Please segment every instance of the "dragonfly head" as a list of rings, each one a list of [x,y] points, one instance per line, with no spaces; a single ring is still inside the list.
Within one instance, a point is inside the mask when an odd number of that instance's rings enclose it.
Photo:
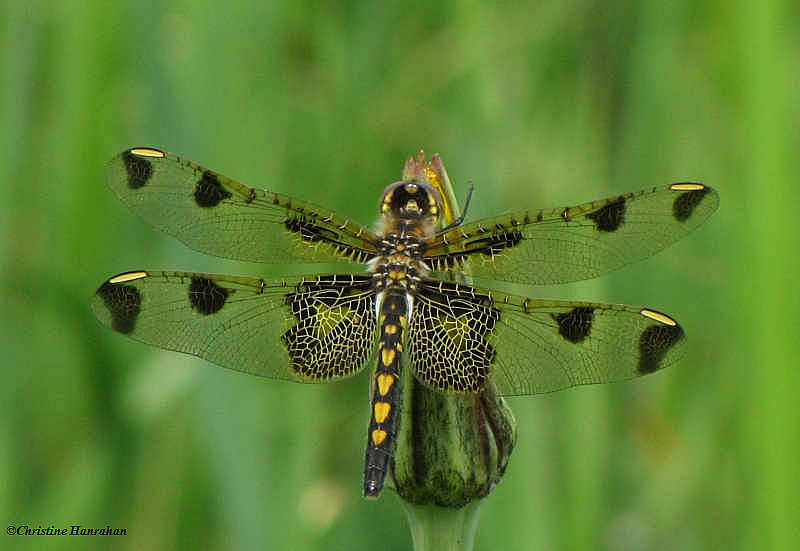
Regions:
[[[404,219],[426,219],[434,224],[439,221],[442,210],[442,199],[438,190],[429,184],[411,181],[401,181],[389,185],[384,191],[381,201],[380,211],[382,216],[392,216]]]

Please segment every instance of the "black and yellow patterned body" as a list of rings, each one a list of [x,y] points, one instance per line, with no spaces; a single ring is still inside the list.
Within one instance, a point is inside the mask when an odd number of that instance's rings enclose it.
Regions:
[[[402,342],[407,320],[407,309],[406,292],[396,288],[390,288],[384,296],[380,313],[381,327],[377,365],[372,390],[371,409],[372,413],[369,425],[366,452],[364,475],[364,495],[368,497],[377,497],[380,493],[390,469],[400,419],[402,362],[403,346]]]
[[[552,392],[577,385],[610,382],[648,374],[677,362],[685,347],[685,332],[672,317],[649,308],[600,303],[527,298],[472,285],[464,276],[466,270],[476,281],[497,280],[535,286],[592,278],[658,252],[702,224],[717,208],[719,198],[713,189],[698,183],[680,183],[542,211],[526,208],[504,215],[464,224],[432,182],[447,178],[439,160],[410,159],[403,181],[387,186],[380,203],[380,226],[378,232],[315,204],[282,194],[249,187],[178,156],[150,147],[123,151],[108,164],[109,185],[123,202],[154,226],[202,252],[234,259],[268,263],[349,262],[363,264],[362,272],[285,277],[272,279],[173,271],[132,270],[110,278],[99,287],[91,303],[99,322],[126,336],[158,347],[196,355],[222,366],[255,375],[306,383],[321,383],[353,376],[369,365],[376,366],[371,383],[371,406],[364,474],[364,495],[378,497],[388,474],[401,472],[403,481],[428,477],[430,463],[415,459],[394,466],[394,446],[424,452],[429,432],[419,430],[421,413],[408,405],[418,398],[403,382],[423,385],[428,393],[460,394],[475,403],[491,403],[495,397]],[[485,447],[487,456],[503,456],[512,441],[499,439],[497,445]],[[483,417],[494,428],[503,426],[487,408],[454,408],[447,411],[488,411]],[[409,426],[400,426],[402,404],[407,404],[403,417]],[[474,438],[484,438],[485,432],[473,431]]]
[[[370,262],[377,297],[376,310],[380,332],[377,365],[372,393],[372,415],[369,427],[364,479],[364,496],[378,497],[390,468],[398,425],[401,399],[399,379],[402,374],[402,358],[405,336],[409,318],[414,312],[414,298],[419,284],[429,272],[422,259],[425,242],[432,239],[442,211],[442,201],[438,192],[430,185],[416,182],[398,182],[388,187],[384,192],[380,207],[382,228],[378,255]]]

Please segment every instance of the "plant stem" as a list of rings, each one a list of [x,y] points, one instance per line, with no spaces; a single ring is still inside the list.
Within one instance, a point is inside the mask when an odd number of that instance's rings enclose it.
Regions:
[[[474,544],[474,537],[477,527],[480,509],[484,500],[477,500],[460,509],[448,508],[426,505],[416,505],[403,500],[412,534],[413,546],[414,551],[472,551]]]

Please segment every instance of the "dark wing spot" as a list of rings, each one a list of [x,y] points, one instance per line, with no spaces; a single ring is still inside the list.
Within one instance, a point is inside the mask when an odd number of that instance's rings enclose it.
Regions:
[[[323,381],[333,378],[347,376],[356,372],[363,366],[372,348],[372,338],[375,327],[374,312],[374,295],[365,294],[372,284],[370,277],[354,277],[350,282],[336,281],[335,276],[329,278],[323,276],[314,282],[307,282],[297,286],[297,292],[285,295],[284,302],[289,308],[297,323],[281,336],[282,343],[289,357],[295,373],[305,378]],[[320,317],[321,311],[326,310],[320,304],[332,308],[339,306],[346,308],[353,315],[342,317],[337,315]]]
[[[621,197],[596,211],[587,215],[588,218],[594,221],[597,230],[601,232],[614,232],[624,223],[624,219],[626,208],[626,202],[624,197]]]
[[[580,343],[590,334],[593,321],[593,316],[594,308],[588,307],[577,307],[569,312],[553,316],[554,320],[559,324],[559,334],[571,343]]]
[[[218,312],[224,305],[228,297],[230,290],[219,286],[210,279],[199,277],[193,277],[189,289],[189,299],[193,308],[201,314],[208,315]]]
[[[153,170],[151,162],[135,154],[129,150],[122,153],[122,159],[128,175],[128,187],[131,189],[138,189],[144,186],[152,176]]]
[[[661,368],[661,363],[668,352],[672,347],[684,337],[683,329],[678,325],[671,326],[667,325],[659,325],[649,327],[643,332],[639,340],[639,349],[640,355],[638,367],[639,374],[649,374]]]
[[[320,226],[303,218],[292,218],[285,219],[284,226],[287,230],[293,233],[298,233],[304,241],[313,242],[321,240],[329,242],[338,242],[341,236],[334,231]]]
[[[476,309],[468,300],[460,299],[453,299],[448,303],[449,310],[452,316],[458,318],[467,315],[472,316]]]
[[[311,376],[315,374],[315,365],[313,361],[315,350],[319,342],[316,329],[311,322],[305,322],[297,325],[286,331],[281,337],[281,339],[290,357],[294,371],[300,375]]]
[[[231,197],[233,195],[223,188],[217,176],[210,171],[206,171],[196,185],[194,196],[197,204],[201,207],[206,208],[215,207],[223,200]]]
[[[488,309],[475,309],[474,311],[466,320],[471,330],[478,332],[483,336],[492,332],[497,322],[500,318],[500,311],[494,308]]]
[[[705,188],[700,190],[695,190],[682,193],[676,198],[673,204],[673,215],[678,222],[683,222],[690,218],[694,210],[704,197],[709,192],[709,188]]]
[[[136,287],[129,285],[120,285],[106,282],[98,289],[97,294],[103,301],[111,316],[111,326],[113,330],[123,334],[131,334],[135,328],[136,321],[141,309],[141,296],[139,291]]]
[[[284,301],[290,308],[298,323],[287,331],[280,337],[290,357],[295,372],[304,375],[314,375],[314,364],[312,360],[315,348],[319,341],[315,325],[317,310],[312,299],[303,295],[309,292],[310,288],[305,288],[300,295],[292,293],[286,295]]]
[[[409,335],[409,358],[415,374],[420,381],[437,390],[442,391],[477,393],[483,391],[492,365],[496,361],[497,352],[490,342],[493,331],[501,315],[499,310],[491,306],[491,297],[475,293],[473,288],[448,282],[423,281],[418,289],[420,298],[410,324]]]
[[[489,237],[474,240],[469,243],[469,247],[472,252],[476,251],[488,256],[494,256],[506,249],[515,247],[519,245],[523,239],[523,234],[519,231],[509,231],[495,234]]]
[[[285,304],[289,306],[294,317],[300,322],[304,322],[310,319],[317,315],[317,310],[313,305],[313,301],[300,297],[294,293],[286,295],[284,299]]]
[[[334,307],[341,302],[342,295],[342,290],[335,288],[331,288],[329,289],[323,289],[314,294],[314,300],[319,302],[330,308]]]

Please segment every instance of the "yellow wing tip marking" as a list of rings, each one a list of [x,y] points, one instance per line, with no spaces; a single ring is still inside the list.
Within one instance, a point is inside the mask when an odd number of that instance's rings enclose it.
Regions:
[[[377,423],[383,423],[387,418],[391,410],[391,404],[387,402],[379,402],[374,403],[374,418]]]
[[[109,283],[116,284],[148,277],[149,274],[145,271],[134,271],[121,274],[109,279]]]
[[[674,326],[678,325],[676,321],[672,318],[660,312],[648,309],[641,309],[640,313],[644,316],[669,326]]]
[[[386,431],[381,429],[377,429],[372,431],[372,440],[375,445],[379,445],[385,440],[388,435]]]
[[[697,183],[677,183],[671,185],[670,188],[673,191],[696,191],[706,189],[705,185]]]
[[[386,396],[394,383],[395,379],[393,375],[383,374],[379,374],[377,377],[377,381],[379,393],[382,396]]]
[[[133,154],[140,156],[147,157],[151,157],[162,158],[166,156],[166,153],[160,150],[152,148],[133,148],[129,151]]]

